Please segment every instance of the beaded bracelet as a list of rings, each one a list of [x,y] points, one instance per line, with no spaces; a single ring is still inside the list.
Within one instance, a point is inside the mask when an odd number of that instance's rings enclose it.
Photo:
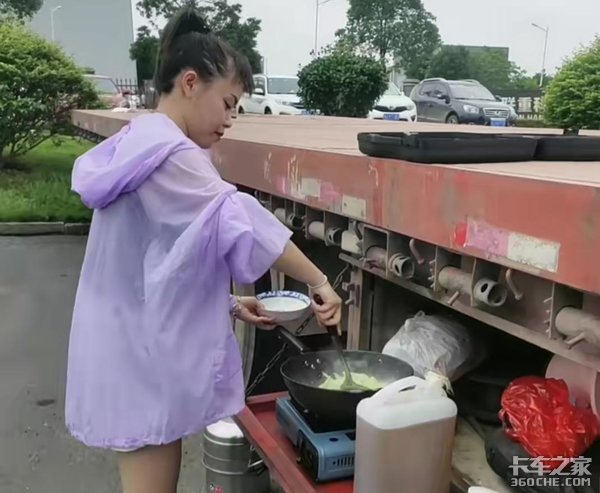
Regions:
[[[241,303],[241,299],[239,296],[235,296],[236,303],[234,305],[232,309],[232,313],[233,317],[237,318],[238,315],[241,310],[242,306]]]

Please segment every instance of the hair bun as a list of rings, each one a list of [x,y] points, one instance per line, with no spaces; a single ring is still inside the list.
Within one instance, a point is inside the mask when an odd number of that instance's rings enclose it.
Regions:
[[[178,37],[193,32],[204,34],[209,34],[211,31],[203,17],[199,13],[193,6],[187,6],[182,8],[179,15],[175,15],[178,19],[177,27],[175,37]]]

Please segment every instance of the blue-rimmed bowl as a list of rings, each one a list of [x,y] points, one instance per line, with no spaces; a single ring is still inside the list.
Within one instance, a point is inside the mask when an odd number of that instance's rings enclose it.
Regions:
[[[264,305],[264,310],[260,310],[263,315],[274,319],[278,322],[286,322],[293,321],[308,316],[311,306],[311,301],[309,297],[302,293],[284,290],[265,292],[257,295],[257,299]]]

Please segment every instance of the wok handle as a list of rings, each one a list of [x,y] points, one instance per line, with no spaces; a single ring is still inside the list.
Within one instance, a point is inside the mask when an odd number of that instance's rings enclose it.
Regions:
[[[279,338],[290,344],[295,348],[301,353],[311,351],[299,338],[295,336],[282,326],[278,326],[274,329],[277,331]]]

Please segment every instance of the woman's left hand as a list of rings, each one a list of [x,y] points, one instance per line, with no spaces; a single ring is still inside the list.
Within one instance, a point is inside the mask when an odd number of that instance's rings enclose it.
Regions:
[[[254,297],[240,297],[237,310],[235,313],[236,318],[260,328],[269,330],[274,328],[277,323],[274,319],[261,315],[261,311],[264,310],[264,306]]]

